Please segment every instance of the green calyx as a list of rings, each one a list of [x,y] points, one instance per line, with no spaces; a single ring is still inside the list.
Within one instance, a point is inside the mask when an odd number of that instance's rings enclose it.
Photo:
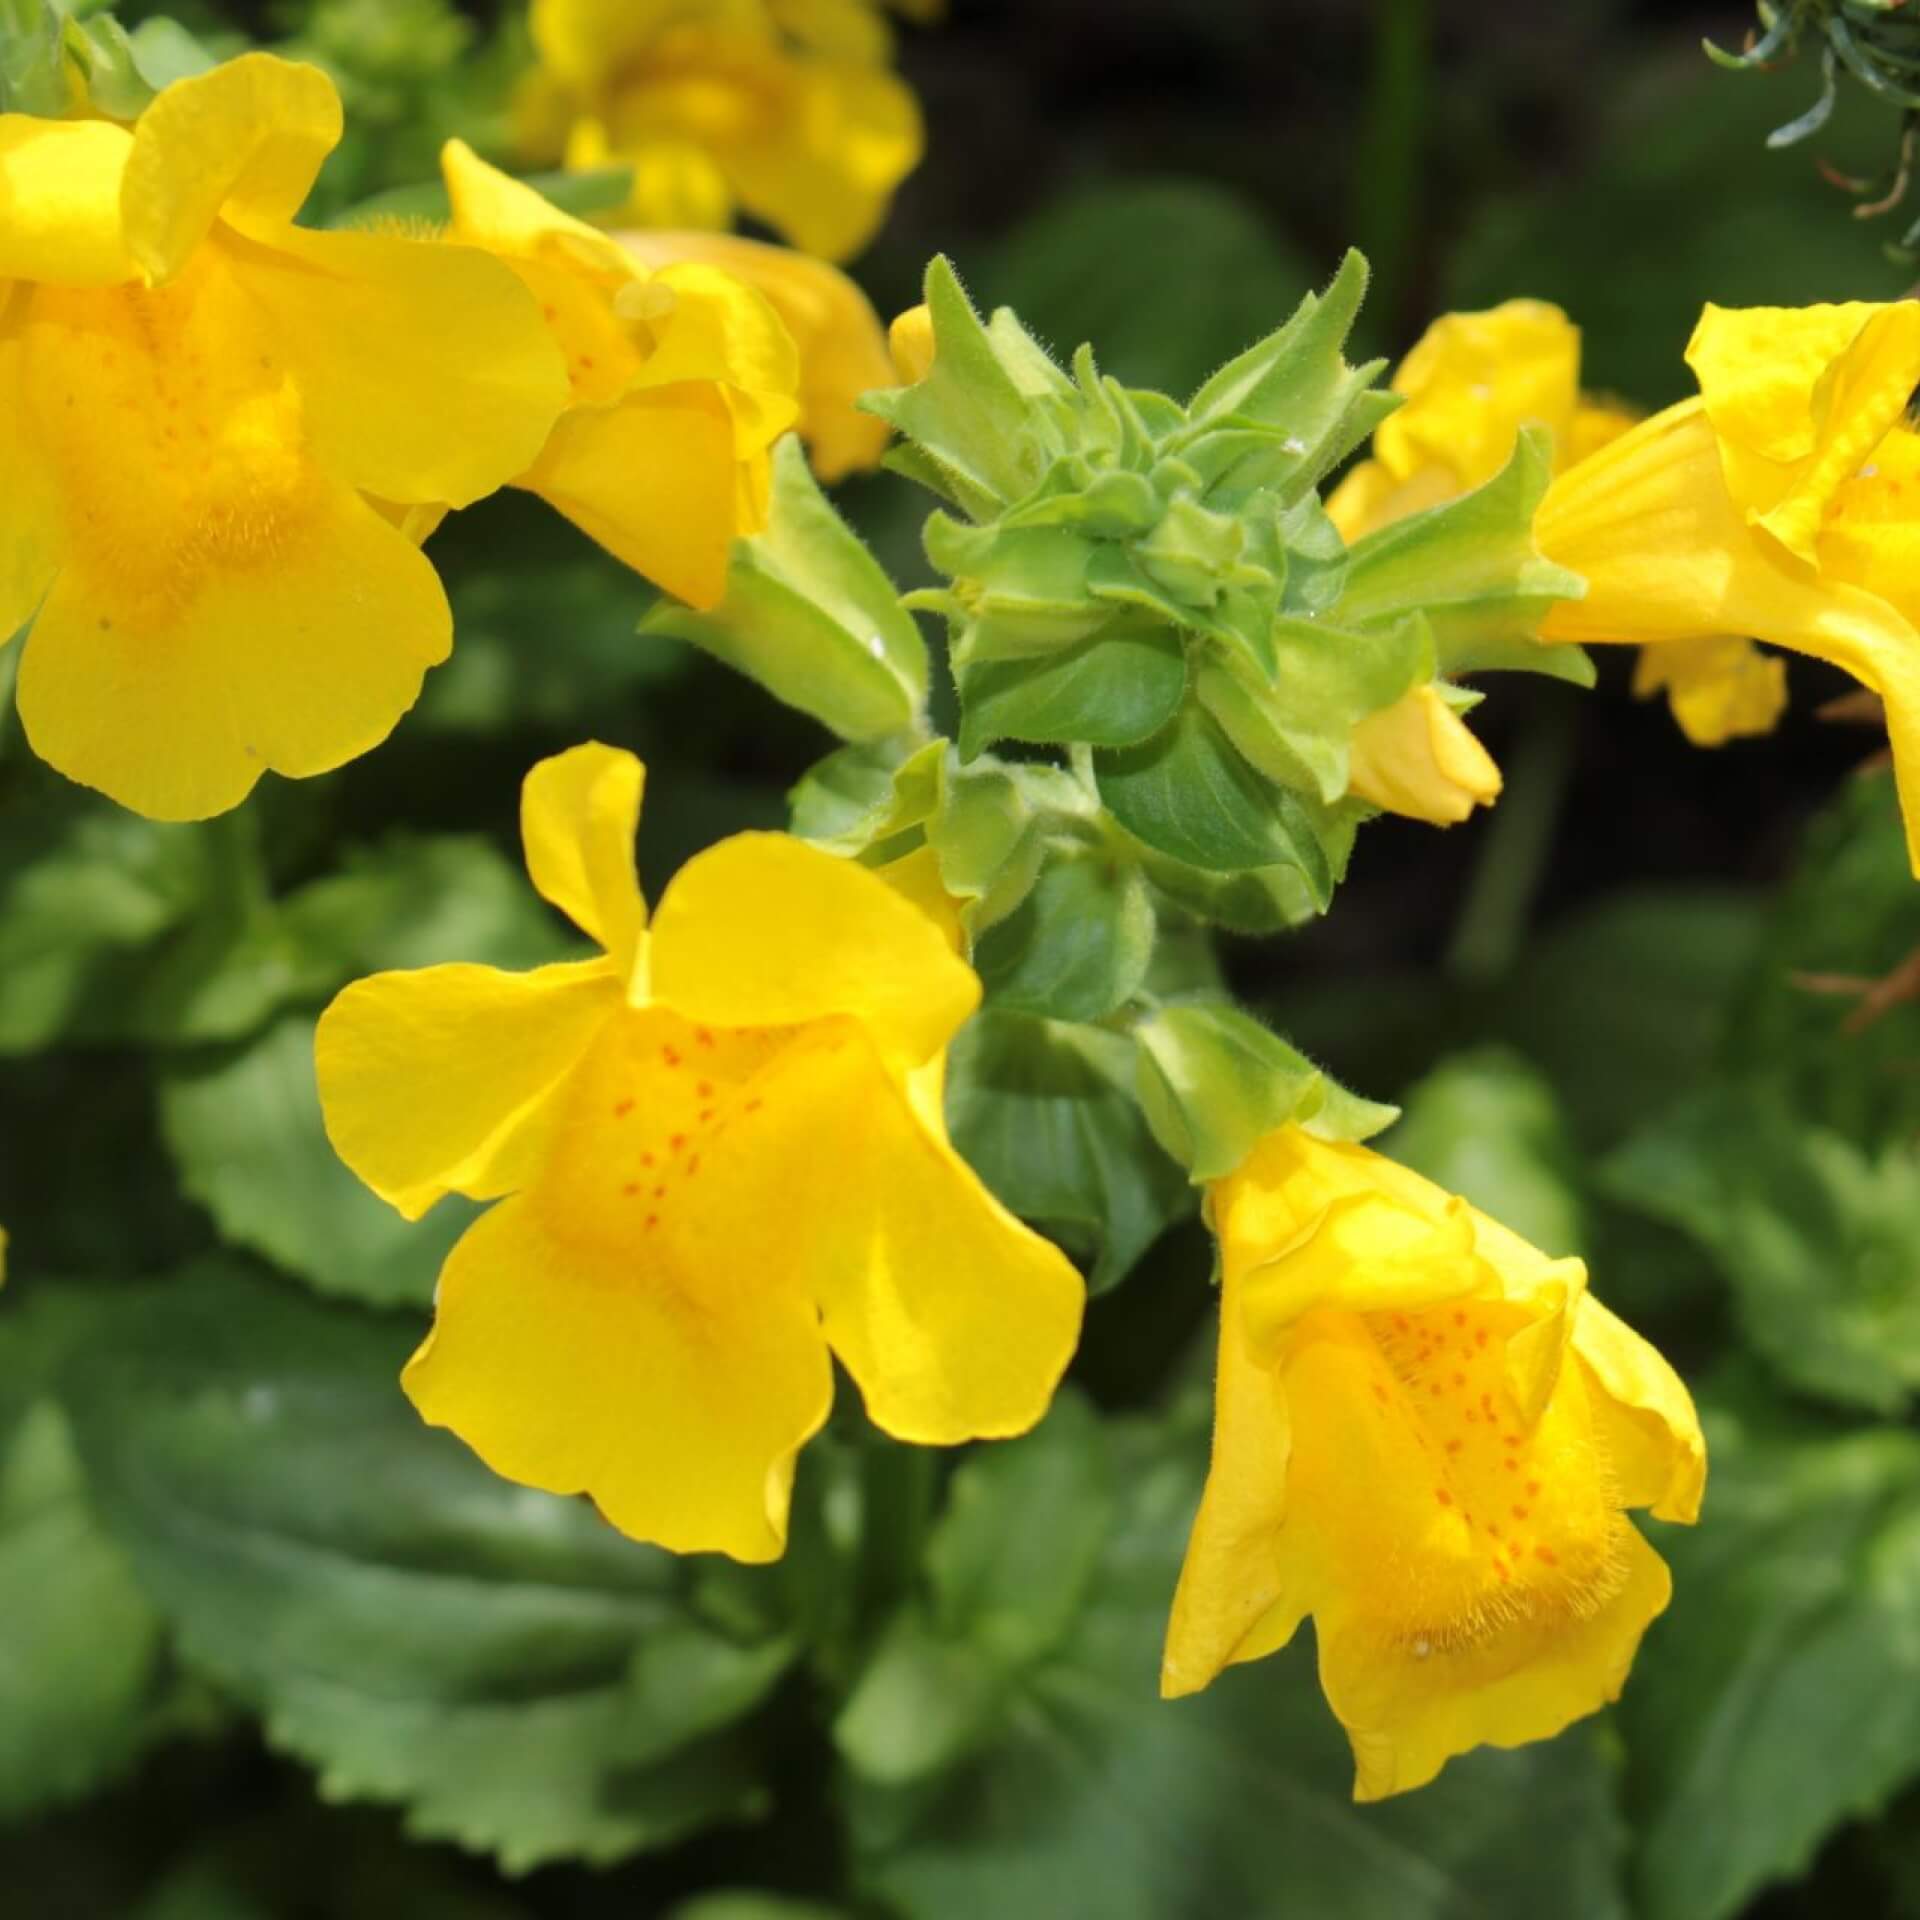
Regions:
[[[1211,376],[1185,404],[1104,377],[1085,345],[1061,368],[1005,309],[982,321],[944,258],[933,261],[925,283],[936,354],[923,380],[864,400],[903,435],[888,463],[941,496],[924,547],[947,584],[908,597],[906,605],[944,617],[961,714],[957,743],[964,764],[1000,742],[1089,749],[1097,801],[1146,857],[1173,867],[1167,887],[1198,912],[1267,930],[1326,908],[1366,805],[1350,795],[1352,737],[1364,720],[1451,671],[1522,665],[1579,676],[1586,664],[1576,651],[1537,649],[1527,637],[1553,599],[1579,593],[1579,581],[1539,559],[1529,531],[1548,465],[1530,441],[1490,486],[1349,551],[1320,503],[1319,486],[1399,402],[1373,385],[1384,363],[1349,366],[1342,348],[1368,279],[1364,260],[1350,252],[1325,294],[1307,296],[1289,322]],[[1232,887],[1243,903],[1216,916],[1199,896]]]

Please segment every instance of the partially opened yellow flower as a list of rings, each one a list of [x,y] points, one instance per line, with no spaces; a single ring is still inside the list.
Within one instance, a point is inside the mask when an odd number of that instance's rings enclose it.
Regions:
[[[1584,642],[1627,640],[1679,654],[1670,676],[1681,687],[1702,643],[1731,631],[1837,664],[1883,697],[1915,869],[1920,874],[1920,508],[1920,442],[1906,411],[1920,378],[1920,302],[1705,311],[1687,351],[1701,394],[1647,420],[1553,482],[1536,519],[1536,537],[1547,556],[1587,578],[1587,598],[1556,605],[1542,631],[1545,639]]]
[[[1385,810],[1443,826],[1467,819],[1475,805],[1491,805],[1502,790],[1500,769],[1436,685],[1415,688],[1390,706],[1366,717],[1353,731],[1350,746],[1349,792]]]
[[[799,366],[792,338],[769,302],[751,286],[711,265],[688,261],[652,272],[607,235],[579,222],[453,140],[443,151],[443,170],[452,208],[451,238],[499,255],[530,290],[565,360],[571,398],[546,442],[515,482],[545,499],[622,560],[692,606],[711,607],[723,596],[730,543],[766,524],[772,443],[799,418]]]
[[[828,483],[877,464],[890,437],[885,423],[854,406],[864,392],[894,385],[893,366],[876,312],[849,276],[824,261],[790,249],[729,235],[696,231],[635,231],[617,233],[619,243],[655,271],[689,261],[717,268],[757,289],[770,303],[794,340],[799,359],[800,432],[808,445],[815,472]]]
[[[1633,426],[1637,416],[1617,404],[1580,391],[1580,331],[1551,303],[1518,298],[1486,311],[1449,314],[1436,321],[1397,369],[1390,384],[1405,402],[1375,433],[1372,457],[1357,464],[1327,501],[1329,514],[1350,543],[1404,515],[1444,503],[1491,480],[1509,460],[1521,427],[1542,425],[1552,434],[1556,474],[1589,457]],[[1633,686],[1643,696],[1666,689],[1676,719],[1691,740],[1702,746],[1772,730],[1786,702],[1784,662],[1761,654],[1743,635],[1706,636],[1688,656],[1657,663],[1645,658]]]
[[[0,538],[0,644],[32,623],[17,685],[20,714],[32,746],[61,771],[154,818],[200,818],[236,805],[266,770],[309,776],[378,744],[416,698],[425,670],[448,655],[451,618],[435,572],[402,530],[417,503],[465,504],[498,487],[536,455],[566,395],[564,373],[535,306],[513,275],[478,252],[394,236],[305,230],[292,221],[342,125],[338,95],[318,69],[255,53],[164,89],[133,126],[0,115],[0,444],[7,496]]]
[[[876,0],[532,0],[531,27],[540,62],[522,102],[523,135],[534,157],[563,157],[569,168],[630,165],[634,183],[621,219],[647,228],[726,228],[739,208],[776,229],[806,252],[839,261],[861,249],[878,225],[896,188],[922,157],[920,110],[910,89],[890,70],[893,37]]]
[[[1070,1262],[996,1203],[948,1142],[940,1110],[946,1045],[979,1001],[979,981],[932,919],[866,869],[782,834],[744,833],[698,854],[669,884],[650,927],[631,862],[643,771],[632,755],[590,744],[539,764],[525,785],[522,827],[533,884],[601,945],[599,958],[516,975],[460,964],[374,976],[344,990],[319,1023],[317,1066],[329,1137],[354,1172],[410,1218],[449,1191],[502,1201],[465,1233],[441,1272],[434,1330],[406,1369],[404,1385],[426,1420],[452,1428],[503,1476],[560,1493],[587,1491],[622,1531],[681,1551],[716,1550],[757,1562],[782,1552],[796,1452],[827,1418],[835,1354],[860,1385],[870,1418],[896,1438],[933,1445],[1015,1434],[1038,1421],[1076,1342],[1084,1289]]]
[[[1227,1664],[1273,1653],[1312,1615],[1323,1687],[1354,1748],[1357,1799],[1372,1800],[1428,1783],[1450,1757],[1482,1744],[1510,1746],[1549,1736],[1618,1695],[1643,1632],[1670,1597],[1668,1569],[1623,1513],[1644,1506],[1666,1520],[1693,1521],[1704,1489],[1705,1447],[1687,1391],[1662,1357],[1589,1295],[1581,1262],[1550,1259],[1461,1200],[1364,1147],[1322,1142],[1291,1126],[1271,1134],[1209,1197],[1224,1270],[1213,1461],[1169,1624],[1162,1689],[1170,1697],[1205,1688]]]

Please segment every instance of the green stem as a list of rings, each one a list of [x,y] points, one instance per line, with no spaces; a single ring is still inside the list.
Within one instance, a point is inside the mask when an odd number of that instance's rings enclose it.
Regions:
[[[1411,271],[1413,235],[1418,215],[1427,126],[1431,0],[1376,0],[1373,51],[1366,115],[1355,182],[1351,229],[1372,267],[1373,310],[1390,329],[1398,317]]]
[[[1456,981],[1470,984],[1493,980],[1507,972],[1518,955],[1544,871],[1572,767],[1576,706],[1569,698],[1555,698],[1550,690],[1537,702],[1533,721],[1512,761],[1503,793],[1485,827],[1477,865],[1444,962],[1445,971]]]

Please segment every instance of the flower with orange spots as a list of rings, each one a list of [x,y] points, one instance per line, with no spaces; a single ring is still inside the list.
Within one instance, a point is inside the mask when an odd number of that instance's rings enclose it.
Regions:
[[[313,231],[292,222],[342,124],[339,97],[319,70],[253,53],[163,90],[133,125],[0,114],[0,463],[8,476],[0,548],[0,643],[29,628],[16,695],[29,742],[59,770],[157,819],[201,818],[237,805],[267,769],[296,777],[328,770],[378,744],[417,697],[425,670],[448,656],[452,621],[437,577],[410,535],[417,509],[466,504],[497,488],[536,456],[566,396],[563,368],[525,289],[498,263],[470,250],[381,234]]]
[[[725,229],[740,209],[773,227],[804,251],[831,260],[847,259],[870,240],[899,184],[919,162],[925,140],[915,95],[890,69],[893,35],[876,0],[533,0],[529,24],[540,61],[520,100],[521,132],[529,156],[585,170],[619,163],[632,169],[632,184],[620,221],[644,227]]]
[[[1565,473],[1604,448],[1635,424],[1635,413],[1580,391],[1580,334],[1559,308],[1543,301],[1516,298],[1488,311],[1451,313],[1434,322],[1391,379],[1404,404],[1376,430],[1371,458],[1357,464],[1327,501],[1329,514],[1350,543],[1411,513],[1443,503],[1490,481],[1510,457],[1522,426],[1544,426],[1553,438],[1555,473]],[[1785,664],[1736,634],[1724,633],[1642,655],[1633,690],[1643,696],[1666,690],[1675,719],[1696,746],[1771,731],[1786,703]]]
[[[608,550],[680,599],[704,609],[722,598],[732,540],[764,527],[769,503],[772,444],[799,419],[799,366],[794,341],[771,303],[751,285],[714,265],[689,258],[652,271],[610,237],[574,219],[453,140],[441,162],[452,206],[451,238],[500,256],[530,291],[565,360],[571,396],[545,443],[514,483],[540,495]]]
[[[1163,1691],[1171,1697],[1205,1688],[1227,1664],[1273,1653],[1312,1615],[1323,1687],[1354,1748],[1357,1798],[1371,1800],[1426,1784],[1449,1758],[1483,1743],[1508,1746],[1547,1737],[1618,1695],[1645,1627],[1668,1603],[1670,1575],[1624,1510],[1691,1523],[1704,1490],[1705,1447],[1687,1391],[1660,1355],[1590,1296],[1580,1261],[1550,1259],[1458,1198],[1364,1147],[1320,1141],[1292,1125],[1269,1135],[1209,1196],[1224,1272],[1213,1461],[1179,1586],[1164,1654]]]
[[[598,958],[517,975],[461,964],[374,976],[345,989],[321,1020],[316,1057],[329,1137],[357,1175],[411,1219],[449,1191],[500,1201],[458,1242],[440,1277],[434,1330],[406,1368],[404,1386],[427,1421],[452,1428],[505,1477],[558,1492],[588,1492],[623,1532],[673,1548],[764,1562],[782,1552],[796,1453],[827,1417],[835,1355],[860,1385],[870,1417],[895,1438],[932,1445],[1017,1434],[1039,1419],[1076,1343],[1084,1289],[1069,1261],[1003,1210],[948,1144],[940,1107],[946,1047],[979,1000],[979,983],[936,922],[866,869],[782,834],[744,833],[704,851],[671,881],[650,924],[631,863],[643,771],[632,755],[590,744],[538,764],[526,780],[521,821],[533,884],[600,944]]]
[[[1711,695],[1690,684],[1703,648],[1727,633],[1750,635],[1842,668],[1883,699],[1914,869],[1920,875],[1920,438],[1907,411],[1920,380],[1920,301],[1704,311],[1686,352],[1701,392],[1637,426],[1555,480],[1542,503],[1534,528],[1543,552],[1586,578],[1586,598],[1554,606],[1541,637],[1578,643],[1629,639],[1656,655],[1675,695],[1711,707]]]

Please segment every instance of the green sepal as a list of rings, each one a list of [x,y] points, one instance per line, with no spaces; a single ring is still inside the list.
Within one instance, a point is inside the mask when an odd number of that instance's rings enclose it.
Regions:
[[[1396,397],[1371,391],[1386,362],[1349,366],[1341,351],[1368,284],[1369,270],[1364,257],[1350,249],[1324,295],[1308,294],[1285,325],[1227,364],[1194,394],[1186,409],[1195,426],[1240,429],[1262,425],[1279,429],[1285,437],[1269,450],[1249,449],[1212,480],[1214,497],[1227,502],[1266,488],[1289,502],[1301,498],[1366,437],[1398,402]],[[1204,465],[1208,456],[1198,450],[1189,457]]]
[[[1237,752],[1212,716],[1196,700],[1188,700],[1167,728],[1140,746],[1095,753],[1099,797],[1120,824],[1148,846],[1195,867],[1220,873],[1290,864],[1300,870],[1317,905],[1324,911],[1334,884],[1332,866],[1301,797],[1265,778]]]
[[[1069,649],[1036,659],[974,661],[959,668],[955,676],[961,702],[960,753],[968,761],[999,739],[1123,748],[1157,734],[1176,714],[1187,689],[1187,652],[1178,634],[1163,627],[1118,622],[1112,634],[1100,634]]]
[[[1098,844],[1066,842],[1049,848],[1036,880],[1017,908],[993,925],[976,944],[973,960],[984,986],[987,1005],[1061,1021],[1092,1023],[1117,1010],[1140,989],[1152,956],[1156,924],[1148,886],[1138,866]]]
[[[1137,1093],[1157,1140],[1199,1183],[1223,1178],[1237,1168],[1266,1133],[1296,1123],[1319,1138],[1336,1141],[1364,1141],[1397,1119],[1397,1110],[1353,1095],[1251,1016],[1223,1002],[1197,1001],[1163,1007],[1132,1029],[1139,1055]]]
[[[941,492],[960,482],[960,504],[972,511],[984,500],[989,512],[1027,496],[1062,449],[1039,399],[1069,393],[1072,385],[1008,312],[996,314],[991,328],[982,324],[945,256],[936,256],[926,271],[925,294],[935,340],[935,358],[925,378],[910,386],[868,393],[860,404],[885,421],[933,461]]]
[[[1562,678],[1591,681],[1591,665],[1578,656],[1570,661],[1559,656],[1576,650],[1537,644],[1531,638],[1555,601],[1583,597],[1584,580],[1540,556],[1532,536],[1533,517],[1550,481],[1551,440],[1544,428],[1523,428],[1505,468],[1485,485],[1453,501],[1393,522],[1355,542],[1335,618],[1344,624],[1369,627],[1423,613],[1431,624],[1440,672],[1451,675],[1492,667],[1525,667]]]
[[[843,855],[856,856],[898,834],[921,825],[938,804],[947,743],[943,740],[923,742],[913,735],[895,735],[881,740],[848,744],[816,763],[788,793],[792,832]]]
[[[1142,867],[1165,902],[1205,924],[1248,935],[1265,936],[1297,928],[1317,918],[1321,910],[1299,868],[1288,864],[1227,874],[1207,871],[1142,849]],[[1344,873],[1345,851],[1336,862],[1336,881]],[[1350,824],[1345,835],[1349,848],[1354,828]],[[1355,808],[1352,815],[1356,825],[1363,811]]]
[[[734,543],[725,598],[707,613],[664,599],[641,621],[642,632],[666,633],[693,643],[758,681],[774,695],[852,740],[874,740],[915,726],[925,704],[929,671],[925,641],[883,570],[819,490],[797,435],[787,435],[775,449],[768,526],[760,533]]]
[[[927,521],[923,543],[932,566],[953,580],[952,600],[962,612],[954,636],[955,660],[1019,658],[1048,653],[1087,637],[1112,618],[1112,610],[1089,596],[1088,567],[1099,548],[1064,528],[973,526],[936,511]]]

